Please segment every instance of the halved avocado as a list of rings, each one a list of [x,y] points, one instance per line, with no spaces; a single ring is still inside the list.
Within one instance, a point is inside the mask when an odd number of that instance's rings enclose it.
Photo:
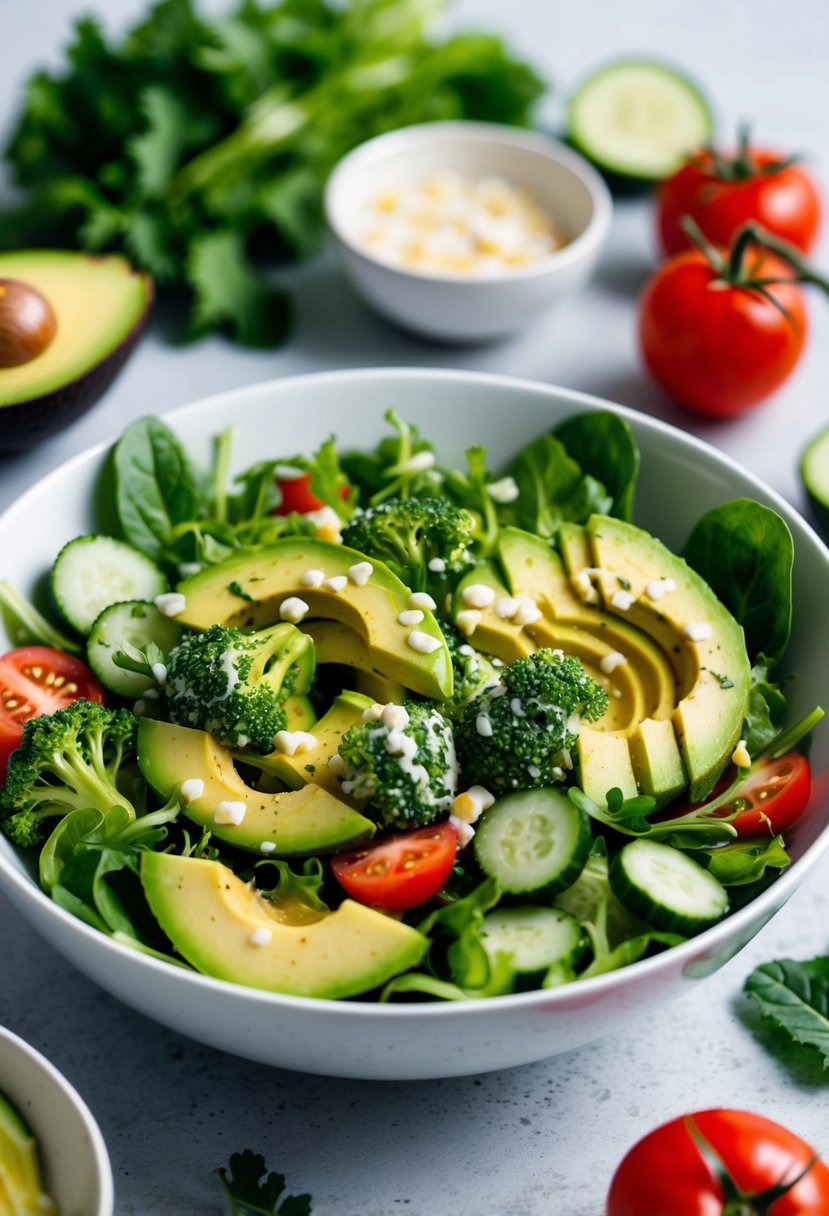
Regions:
[[[96,256],[68,251],[40,250],[0,253],[0,449],[24,448],[50,435],[79,416],[103,394],[123,366],[145,326],[152,307],[153,287],[150,277],[133,269],[125,259],[117,255]],[[27,341],[21,330],[26,330],[25,315],[31,311],[36,319],[34,340]]]
[[[204,974],[267,991],[330,999],[354,996],[381,985],[395,975],[419,964],[429,941],[414,928],[346,898],[337,910],[301,924],[285,924],[269,907],[267,899],[217,861],[150,852],[142,854],[141,881],[152,912],[181,955]]]
[[[276,793],[257,790],[248,785],[236,770],[231,753],[206,732],[160,721],[141,719],[138,731],[138,763],[144,777],[162,798],[169,799],[188,779],[203,782],[202,792],[184,805],[184,814],[194,822],[209,829],[217,838],[244,850],[262,852],[263,842],[278,856],[304,855],[330,851],[343,851],[372,837],[376,825],[317,784],[308,784],[299,789]],[[221,803],[244,804],[244,813],[240,823],[215,822]]]

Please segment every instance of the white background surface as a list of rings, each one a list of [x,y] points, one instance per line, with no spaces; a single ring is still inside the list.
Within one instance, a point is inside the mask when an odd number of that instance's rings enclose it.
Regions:
[[[788,1067],[765,1049],[771,1042],[740,994],[744,978],[755,963],[783,955],[806,957],[829,950],[826,863],[753,945],[693,993],[612,1041],[535,1066],[473,1079],[413,1084],[358,1083],[297,1076],[240,1062],[160,1029],[99,991],[41,943],[0,896],[0,1022],[26,1037],[65,1071],[96,1112],[113,1158],[120,1214],[208,1216],[225,1210],[212,1171],[245,1146],[264,1153],[271,1167],[288,1174],[289,1191],[313,1193],[315,1216],[439,1216],[463,1212],[484,1216],[599,1216],[610,1175],[627,1146],[656,1123],[684,1111],[714,1105],[744,1106],[781,1119],[829,1154],[829,1082],[790,1057]],[[618,204],[609,249],[594,283],[576,302],[511,342],[479,350],[430,347],[386,327],[357,302],[328,256],[291,274],[297,304],[294,333],[286,346],[272,353],[244,352],[217,338],[186,349],[170,347],[156,324],[109,395],[69,430],[24,456],[0,457],[0,509],[45,472],[98,439],[116,435],[130,418],[263,378],[340,366],[419,364],[501,371],[595,392],[689,427],[736,457],[792,501],[800,502],[795,462],[806,438],[828,420],[829,303],[814,295],[810,347],[795,376],[778,396],[741,420],[723,426],[699,425],[673,410],[641,376],[634,346],[634,299],[654,259],[649,203],[636,199]],[[586,69],[619,52],[657,52],[691,69],[712,95],[724,133],[750,117],[762,138],[807,152],[815,170],[829,186],[829,79],[825,59],[829,22],[825,0],[794,0],[784,10],[773,0],[703,0],[691,6],[657,0],[592,0],[554,5],[547,0],[464,0],[454,8],[454,22],[501,29],[557,86],[544,117],[555,126],[562,98]],[[55,61],[72,16],[96,6],[114,27],[138,14],[136,0],[0,0],[0,135],[11,125],[24,78],[38,64]],[[814,260],[829,265],[826,238]]]

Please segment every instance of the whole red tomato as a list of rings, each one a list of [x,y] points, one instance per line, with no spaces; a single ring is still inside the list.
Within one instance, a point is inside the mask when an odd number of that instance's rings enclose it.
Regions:
[[[651,1131],[628,1152],[612,1178],[605,1216],[813,1216],[829,1214],[829,1170],[807,1143],[777,1123],[756,1114],[728,1109],[714,1109],[675,1119]]]
[[[697,249],[676,255],[661,266],[646,286],[639,306],[639,340],[644,362],[656,381],[677,402],[694,412],[715,417],[734,417],[769,396],[784,382],[798,363],[807,335],[807,319],[802,293],[790,264],[763,248],[756,247],[744,254],[740,273],[732,273],[724,256],[716,266],[710,254]],[[782,278],[785,282],[763,282]]]
[[[657,203],[657,225],[660,242],[666,255],[671,256],[690,247],[691,243],[680,222],[684,215],[690,215],[713,244],[728,246],[742,225],[753,220],[806,254],[814,246],[820,227],[822,209],[819,188],[804,167],[766,149],[751,147],[744,135],[735,156],[727,158],[710,150],[701,151],[660,187]]]

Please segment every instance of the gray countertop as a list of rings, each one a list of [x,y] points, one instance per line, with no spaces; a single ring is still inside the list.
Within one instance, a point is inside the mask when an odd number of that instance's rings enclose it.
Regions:
[[[780,956],[807,957],[829,950],[829,860],[824,862],[756,941],[715,976],[612,1040],[529,1067],[462,1080],[400,1084],[331,1080],[266,1069],[195,1044],[146,1020],[96,988],[41,942],[0,895],[0,1021],[44,1051],[81,1091],[100,1122],[114,1162],[119,1214],[217,1216],[225,1209],[214,1170],[245,1146],[264,1153],[270,1167],[287,1174],[289,1192],[312,1192],[315,1216],[418,1216],[462,1212],[488,1216],[599,1216],[612,1169],[630,1144],[653,1125],[684,1111],[718,1105],[745,1107],[775,1117],[829,1152],[829,1084],[791,1053],[769,1052],[772,1037],[740,994],[746,974],[760,961]],[[646,199],[618,203],[609,246],[595,281],[578,300],[512,341],[481,349],[430,347],[389,328],[356,301],[328,255],[289,275],[296,297],[296,324],[288,345],[272,353],[241,351],[218,337],[184,349],[165,344],[161,314],[118,383],[92,411],[67,431],[28,453],[0,459],[0,510],[40,476],[94,441],[116,435],[132,417],[269,377],[343,366],[432,365],[504,372],[594,392],[683,425],[730,453],[796,504],[800,499],[795,462],[806,438],[826,421],[826,385],[829,380],[829,308],[820,296],[812,299],[812,336],[804,360],[789,384],[768,404],[724,427],[702,424],[673,410],[641,376],[634,347],[634,299],[654,260],[650,208]],[[501,28],[566,91],[587,67],[624,50],[656,51],[689,67],[713,93],[725,131],[749,115],[764,138],[809,152],[818,173],[829,182],[829,85],[824,58],[829,19],[824,0],[798,0],[778,29],[779,5],[768,0],[669,5],[662,0],[639,0],[634,9],[608,0],[553,6],[546,0],[522,0],[505,14],[499,0],[466,0],[455,8],[454,22]],[[0,1],[0,132],[11,123],[23,78],[65,41],[70,16],[95,6],[71,0]],[[96,8],[117,24],[138,11],[135,1],[98,0]],[[826,239],[816,261],[829,264]]]

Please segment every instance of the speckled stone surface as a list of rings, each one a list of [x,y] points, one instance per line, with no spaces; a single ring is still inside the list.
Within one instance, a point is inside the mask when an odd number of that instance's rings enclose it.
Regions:
[[[0,895],[0,1021],[44,1051],[80,1090],[100,1122],[112,1155],[119,1216],[221,1216],[227,1209],[213,1171],[239,1149],[251,1147],[287,1176],[289,1191],[313,1193],[315,1216],[601,1216],[609,1176],[628,1145],[657,1123],[686,1110],[721,1104],[753,1109],[784,1122],[829,1153],[829,1080],[803,1054],[769,1051],[776,1041],[740,994],[747,973],[761,960],[829,953],[829,862],[828,858],[755,942],[715,975],[613,1039],[527,1068],[459,1080],[402,1084],[329,1080],[259,1067],[193,1043],[146,1020],[96,988],[39,940]],[[396,364],[464,367],[527,376],[595,392],[684,425],[725,449],[797,504],[800,500],[795,461],[806,438],[825,422],[829,363],[829,308],[814,299],[812,340],[798,372],[772,403],[725,427],[696,423],[674,412],[638,372],[634,339],[634,299],[654,262],[649,205],[642,199],[618,204],[606,257],[592,286],[571,306],[506,344],[469,350],[427,346],[391,329],[356,301],[327,256],[293,274],[298,317],[291,341],[278,352],[248,352],[216,339],[183,350],[166,344],[157,323],[113,390],[75,426],[29,453],[0,459],[0,510],[49,469],[150,409],[166,409],[216,391],[279,375],[334,367]],[[659,0],[587,0],[575,6],[528,0],[505,8],[501,0],[460,0],[453,21],[500,28],[556,82],[560,99],[585,70],[613,54],[647,49],[684,64],[709,86],[725,132],[748,115],[766,139],[807,151],[817,171],[829,182],[829,79],[824,68],[829,14],[824,0],[798,0],[781,24],[775,0],[706,0],[682,7]],[[0,137],[11,122],[23,78],[65,42],[70,16],[95,8],[116,24],[139,12],[141,0],[0,0]],[[825,239],[816,262],[829,263]],[[548,109],[552,123],[560,109],[555,98]]]

